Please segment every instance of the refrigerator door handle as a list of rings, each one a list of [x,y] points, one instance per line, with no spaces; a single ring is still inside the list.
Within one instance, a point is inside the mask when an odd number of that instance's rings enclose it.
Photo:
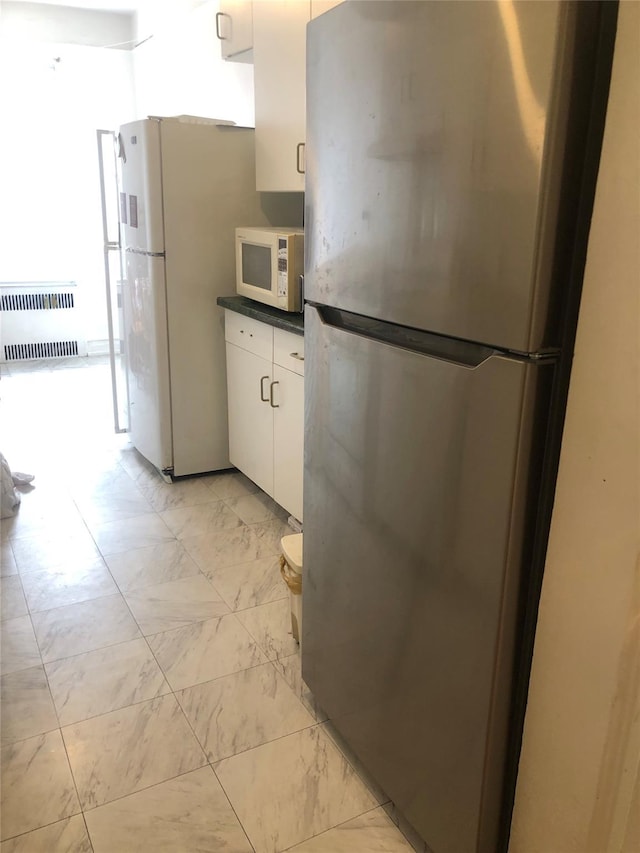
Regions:
[[[394,324],[330,307],[307,303],[308,310],[316,310],[322,324],[341,329],[345,332],[363,337],[428,356],[451,362],[466,368],[475,369],[494,356],[514,358],[512,353],[484,345]]]
[[[269,375],[261,376],[260,383],[260,398],[262,402],[269,402],[270,398],[264,395],[264,380],[269,380]]]
[[[115,141],[117,149],[117,153],[116,154],[117,158],[122,159],[123,163],[126,163],[126,154],[123,142],[121,133],[118,133]]]
[[[115,433],[128,433],[128,418],[127,414],[129,403],[126,386],[119,395],[116,359],[114,308],[111,262],[113,253],[117,252],[118,266],[117,273],[121,282],[124,278],[119,234],[114,241],[109,233],[109,217],[107,197],[104,143],[109,140],[113,143],[116,136],[113,131],[97,129],[97,139],[103,237],[104,275],[106,299],[109,355],[112,387],[112,401]],[[113,157],[113,171],[117,174],[115,165],[117,156],[125,156],[117,153],[114,145],[110,144],[108,148],[110,157]],[[125,357],[120,345],[117,351],[121,358]],[[117,139],[121,147],[121,136],[117,133]],[[117,308],[121,306],[119,293]],[[120,398],[121,393],[124,398],[121,404]]]
[[[279,385],[279,381],[272,381],[270,384],[269,398],[270,406],[273,408],[280,408],[279,404],[274,404],[273,389],[275,385]]]

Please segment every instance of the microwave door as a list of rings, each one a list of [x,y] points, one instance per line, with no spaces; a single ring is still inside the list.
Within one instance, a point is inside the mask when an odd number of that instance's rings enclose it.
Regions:
[[[240,247],[241,253],[241,259],[242,281],[250,287],[262,289],[268,293],[272,293],[273,267],[272,256],[274,255],[273,247],[249,242],[242,242]]]

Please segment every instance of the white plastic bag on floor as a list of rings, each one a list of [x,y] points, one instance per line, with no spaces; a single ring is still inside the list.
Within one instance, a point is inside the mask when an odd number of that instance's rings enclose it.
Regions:
[[[20,495],[14,487],[14,482],[10,468],[4,456],[0,452],[1,497],[1,509],[0,518],[6,518],[14,516],[21,499]]]

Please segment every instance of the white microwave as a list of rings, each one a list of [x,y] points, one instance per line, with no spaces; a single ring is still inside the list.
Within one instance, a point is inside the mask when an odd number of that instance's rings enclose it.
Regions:
[[[236,290],[238,294],[286,311],[297,312],[303,311],[301,278],[303,274],[304,256],[304,229],[294,228],[268,228],[237,227],[236,232]]]

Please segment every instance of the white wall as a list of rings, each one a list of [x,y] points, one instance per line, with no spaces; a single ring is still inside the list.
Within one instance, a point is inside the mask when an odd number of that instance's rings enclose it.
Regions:
[[[133,38],[133,15],[126,13],[114,13],[72,8],[64,5],[50,5],[42,3],[16,2],[9,0],[2,0],[2,25],[6,35],[10,34],[11,38],[23,42],[39,41],[52,43],[79,44],[87,46],[97,46],[112,45],[127,42]]]
[[[79,287],[78,303],[84,317],[85,334],[89,341],[105,341],[107,334],[103,268],[102,235],[96,137],[96,128],[112,128],[134,117],[131,52],[55,42],[47,38],[47,32],[60,37],[60,18],[48,32],[46,17],[40,20],[32,38],[25,37],[25,22],[35,14],[30,4],[11,4],[25,7],[25,20],[16,15],[3,23],[0,51],[0,76],[11,84],[0,87],[0,109],[3,120],[3,132],[0,136],[0,281],[78,281]],[[67,38],[79,38],[74,15],[69,9]],[[95,23],[99,30],[105,16],[99,13]],[[87,17],[82,17],[82,28],[87,26]]]
[[[640,500],[640,4],[633,0],[623,0],[620,9],[611,91],[589,248],[552,526],[542,594],[510,846],[512,853],[637,853],[640,849]]]
[[[253,85],[253,65],[222,61],[220,53],[220,44],[215,35],[215,15],[218,10],[218,1],[198,2],[194,0],[149,0],[138,14],[136,32],[138,40],[149,39],[134,50],[136,100],[139,116],[188,114],[235,121],[239,125],[254,126]]]

